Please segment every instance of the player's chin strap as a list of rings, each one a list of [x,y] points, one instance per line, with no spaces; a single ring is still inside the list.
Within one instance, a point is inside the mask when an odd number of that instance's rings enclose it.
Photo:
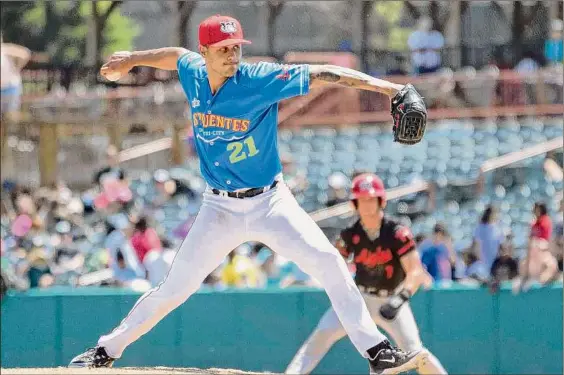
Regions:
[[[393,295],[389,298],[388,302],[381,306],[380,313],[382,317],[388,320],[392,320],[396,317],[399,310],[404,303],[408,301],[412,296],[411,292],[405,288],[403,288],[398,292]]]

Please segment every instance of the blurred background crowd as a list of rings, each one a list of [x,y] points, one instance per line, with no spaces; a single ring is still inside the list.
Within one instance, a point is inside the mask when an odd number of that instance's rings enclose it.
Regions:
[[[413,82],[423,94],[432,113],[425,141],[408,149],[392,143],[386,98],[334,88],[313,91],[308,97],[287,101],[280,106],[280,144],[284,178],[305,210],[311,212],[331,240],[356,217],[347,208],[351,178],[359,169],[377,173],[391,190],[404,191],[391,200],[386,212],[412,228],[424,266],[442,286],[454,281],[487,285],[493,293],[504,281],[510,281],[516,294],[536,283],[562,282],[563,223],[562,107],[563,80],[562,3],[547,1],[474,2],[402,1],[324,2],[282,1],[206,2],[157,1],[43,2],[1,3],[2,185],[0,222],[2,290],[96,285],[125,287],[143,292],[163,279],[199,208],[204,185],[192,143],[189,108],[173,73],[138,68],[118,83],[104,81],[96,72],[104,58],[114,51],[180,45],[194,49],[197,21],[212,13],[230,13],[239,18],[253,44],[243,52],[249,60],[325,63],[347,66],[400,82]],[[245,243],[236,248],[205,281],[201,288],[317,286],[316,281],[262,243]],[[340,213],[328,214],[328,208],[342,207]]]

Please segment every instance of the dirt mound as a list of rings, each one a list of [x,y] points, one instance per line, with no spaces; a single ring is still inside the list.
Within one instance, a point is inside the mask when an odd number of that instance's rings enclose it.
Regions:
[[[92,369],[71,369],[64,367],[58,367],[56,368],[25,368],[1,369],[2,375],[42,375],[53,374],[57,375],[92,374],[126,374],[130,375],[137,374],[179,374],[188,375],[192,374],[196,375],[250,375],[267,374],[265,373],[247,372],[234,369],[223,369],[213,368],[209,369],[187,368],[153,367],[135,367]]]

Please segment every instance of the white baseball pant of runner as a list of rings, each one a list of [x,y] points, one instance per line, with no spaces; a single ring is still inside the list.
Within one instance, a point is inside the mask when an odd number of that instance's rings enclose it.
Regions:
[[[317,365],[335,343],[345,336],[345,332],[333,308],[329,308],[323,316],[314,331],[298,351],[286,370],[285,374],[309,374]],[[400,309],[395,319],[391,321],[382,318],[379,312],[381,306],[389,299],[368,294],[363,294],[368,309],[376,324],[389,334],[400,348],[407,352],[422,349],[422,344],[416,322],[409,304],[405,303]],[[429,352],[428,357],[422,362],[417,370],[420,374],[434,374],[439,375],[447,373],[437,358]]]
[[[201,208],[187,236],[180,247],[166,277],[158,286],[144,294],[136,303],[124,320],[109,334],[101,337],[98,342],[112,358],[119,358],[126,347],[147,332],[169,313],[198,290],[202,282],[222,261],[226,255],[242,243],[249,241],[262,242],[276,252],[297,264],[302,270],[318,280],[326,291],[337,315],[354,345],[364,357],[368,357],[367,350],[385,339],[372,320],[361,294],[348,271],[345,261],[313,220],[299,205],[286,185],[281,180],[276,187],[255,197],[241,199],[212,194],[210,187],[204,192]]]

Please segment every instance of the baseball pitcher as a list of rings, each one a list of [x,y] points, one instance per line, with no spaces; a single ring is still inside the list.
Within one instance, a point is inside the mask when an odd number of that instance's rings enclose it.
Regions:
[[[277,143],[277,120],[278,104],[281,100],[308,93],[312,86],[334,84],[383,93],[391,97],[395,140],[408,144],[417,143],[425,131],[426,111],[422,100],[411,85],[404,86],[377,79],[354,70],[328,65],[282,65],[264,62],[253,64],[242,62],[242,45],[251,43],[244,38],[240,23],[232,17],[216,15],[204,20],[199,26],[199,53],[173,47],[144,51],[115,53],[101,69],[101,74],[113,80],[125,75],[136,65],[178,71],[179,79],[191,107],[193,131],[202,174],[208,185],[204,193],[202,205],[189,233],[181,245],[166,277],[159,285],[142,296],[117,328],[99,339],[97,346],[74,358],[69,367],[108,367],[121,356],[126,347],[146,333],[169,313],[197,291],[205,277],[216,268],[232,249],[247,241],[261,242],[292,261],[322,284],[344,328],[361,355],[368,359],[371,373],[398,372],[411,369],[427,354],[421,350],[407,352],[392,347],[375,325],[342,257],[307,213],[303,211],[283,181]]]
[[[426,356],[419,359],[416,363],[418,372],[422,374],[447,374],[436,357],[423,348],[416,323],[408,301],[422,284],[428,288],[432,282],[431,276],[424,270],[409,229],[384,216],[383,211],[386,204],[385,188],[380,178],[373,174],[366,173],[355,177],[352,184],[352,201],[359,214],[360,218],[354,225],[342,231],[337,241],[337,247],[344,258],[352,258],[356,267],[355,281],[362,293],[372,319],[389,334],[401,348],[407,352],[427,352]],[[286,370],[286,374],[310,374],[334,343],[344,337],[345,331],[332,307],[324,315],[311,335],[299,350]]]

